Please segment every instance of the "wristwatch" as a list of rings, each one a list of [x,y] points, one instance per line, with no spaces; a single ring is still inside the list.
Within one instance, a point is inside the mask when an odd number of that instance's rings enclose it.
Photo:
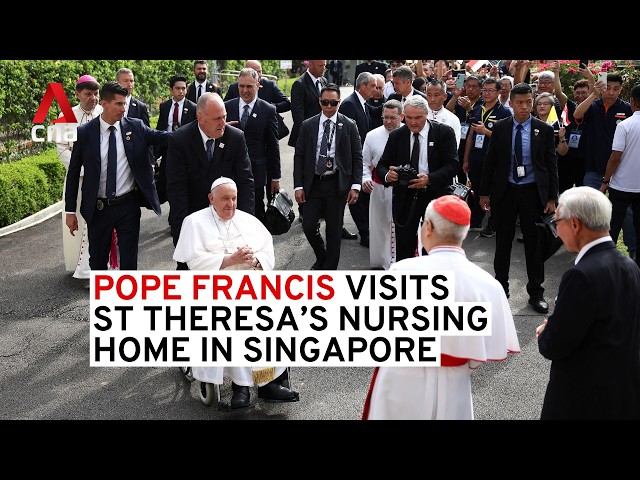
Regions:
[[[605,177],[602,177],[602,183],[607,184],[611,183],[610,182],[610,180],[606,180]]]

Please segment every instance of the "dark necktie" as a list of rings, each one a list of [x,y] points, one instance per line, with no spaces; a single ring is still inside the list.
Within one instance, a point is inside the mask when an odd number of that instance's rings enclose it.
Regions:
[[[316,82],[316,89],[320,95],[322,85],[321,84],[321,83],[318,79]]]
[[[518,175],[517,171],[518,165],[523,165],[522,148],[522,124],[517,124],[514,145],[514,159],[513,174],[515,182],[519,182],[521,179]]]
[[[179,105],[177,102],[174,103],[173,120],[172,130],[174,131],[178,129],[179,127]]]
[[[366,103],[364,104],[363,105],[364,111],[367,124],[367,132],[371,130],[371,123],[372,121],[370,112],[370,108],[368,104]]]
[[[213,155],[214,139],[208,139],[206,143],[207,150],[206,151],[209,162],[211,162]]]
[[[199,84],[198,89],[196,97],[196,102],[197,102],[202,93],[202,85],[200,85]]]
[[[107,198],[113,198],[116,194],[116,184],[117,162],[116,140],[115,133],[115,126],[110,126],[109,128],[110,132],[108,148],[108,163],[107,168],[106,191]]]
[[[328,118],[324,123],[324,130],[321,142],[320,150],[319,155],[317,162],[317,170],[319,175],[323,175],[327,170],[326,166],[328,153],[328,142],[331,122]]]
[[[240,127],[243,131],[245,128],[246,124],[249,117],[249,108],[250,108],[248,104],[245,104],[242,116],[240,120]]]
[[[413,149],[411,153],[411,167],[413,167],[418,172],[419,162],[420,148],[419,133],[415,131],[414,136],[414,142]]]

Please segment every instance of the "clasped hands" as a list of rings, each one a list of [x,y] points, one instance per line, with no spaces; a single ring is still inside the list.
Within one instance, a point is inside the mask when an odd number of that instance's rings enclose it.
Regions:
[[[234,265],[241,264],[250,267],[255,267],[257,260],[252,249],[247,246],[241,246],[243,247],[238,247],[236,251],[228,256],[229,265]]]

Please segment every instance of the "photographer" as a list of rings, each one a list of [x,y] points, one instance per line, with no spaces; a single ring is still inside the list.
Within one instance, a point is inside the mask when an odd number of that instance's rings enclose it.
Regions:
[[[428,106],[427,101],[421,96],[413,95],[404,102],[405,124],[390,134],[381,158],[376,167],[376,174],[382,180],[385,187],[394,186],[393,190],[392,209],[396,235],[396,261],[417,256],[417,237],[418,227],[427,205],[431,200],[446,194],[459,167],[457,150],[458,146],[453,128],[444,124],[427,120]]]

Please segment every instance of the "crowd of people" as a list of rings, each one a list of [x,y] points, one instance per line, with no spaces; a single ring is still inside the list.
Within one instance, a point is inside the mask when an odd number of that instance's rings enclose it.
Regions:
[[[341,99],[342,67],[335,62],[327,73],[327,60],[308,60],[306,71],[293,83],[289,99],[274,82],[262,77],[260,62],[249,59],[223,98],[219,87],[207,79],[207,63],[194,61],[194,82],[179,74],[169,79],[170,98],[161,104],[157,128],[150,128],[147,105],[132,96],[134,73],[125,67],[101,86],[88,74],[77,80],[77,142],[58,145],[58,155],[67,168],[64,195],[65,266],[79,278],[88,278],[87,271],[110,269],[109,257],[117,238],[119,269],[137,270],[141,207],[161,215],[161,203],[170,203],[169,221],[178,269],[272,269],[275,264],[271,234],[263,223],[266,203],[280,190],[281,173],[279,113],[291,110],[293,125],[287,142],[293,149],[293,188],[305,237],[316,256],[310,270],[338,270],[342,240],[360,239],[360,246],[369,249],[370,269],[402,271],[453,268],[459,272],[456,301],[491,301],[494,313],[492,334],[475,343],[454,338],[442,348],[442,367],[376,368],[362,418],[473,419],[469,374],[483,362],[503,360],[520,349],[508,301],[512,245],[519,225],[526,263],[528,304],[540,315],[550,311],[545,292],[544,260],[539,254],[538,224],[543,215],[555,214],[557,232],[569,251],[577,253],[576,265],[563,276],[553,312],[537,330],[540,353],[553,362],[542,418],[640,418],[640,299],[640,259],[636,254],[636,238],[640,231],[640,179],[638,157],[640,86],[633,87],[630,102],[619,98],[623,80],[616,72],[597,82],[585,64],[578,69],[584,78],[573,85],[573,101],[562,89],[557,61],[541,72],[531,72],[529,60],[491,62],[473,71],[469,64],[446,60],[390,61],[367,60],[357,65],[353,93]],[[197,380],[219,384],[232,377],[232,409],[251,405],[249,387],[258,385],[258,397],[270,401],[296,402],[300,395],[286,386],[286,369],[271,369],[266,377],[246,369],[193,369]],[[461,245],[470,230],[496,241],[493,276],[467,260]],[[449,193],[454,182],[469,186],[475,192],[464,199]],[[349,233],[343,226],[347,204],[359,234]],[[614,244],[621,230],[630,256],[619,254]],[[616,304],[599,297],[613,291],[621,298]],[[593,364],[592,375],[576,373],[583,364]]]

